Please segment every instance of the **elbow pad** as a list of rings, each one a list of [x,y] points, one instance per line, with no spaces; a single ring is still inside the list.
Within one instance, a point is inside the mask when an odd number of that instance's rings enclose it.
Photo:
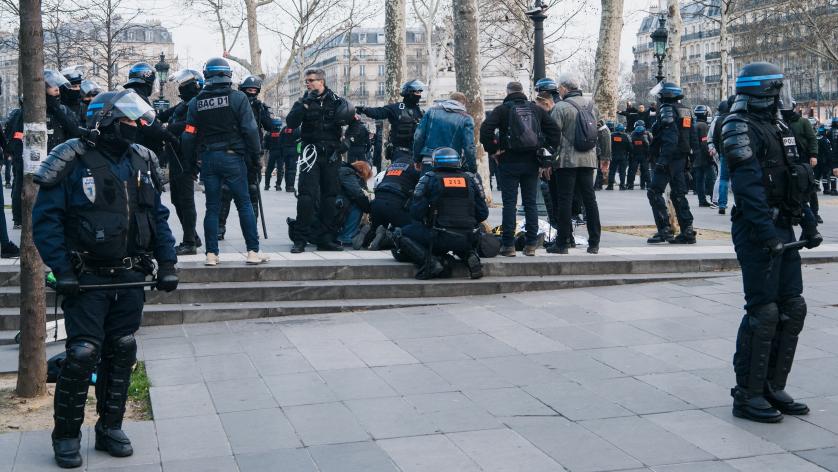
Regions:
[[[663,125],[667,125],[671,124],[675,122],[675,112],[674,107],[670,106],[663,106],[660,111],[660,115],[659,119]]]
[[[732,170],[748,160],[754,157],[753,147],[748,134],[749,128],[748,123],[746,119],[738,115],[730,115],[724,122],[722,129],[723,153],[728,164],[729,169]]]
[[[77,157],[83,155],[88,149],[87,145],[81,140],[77,139],[71,139],[55,147],[49,154],[46,159],[40,166],[34,175],[33,179],[35,183],[46,188],[53,187],[57,185],[71,172],[74,167],[73,163]]]

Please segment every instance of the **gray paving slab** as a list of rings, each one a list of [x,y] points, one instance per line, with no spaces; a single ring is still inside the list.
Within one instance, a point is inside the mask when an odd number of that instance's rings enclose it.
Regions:
[[[547,384],[541,384],[524,387],[524,390],[562,415],[571,420],[575,421],[587,419],[595,419],[634,415],[631,411],[609,400],[574,382],[556,382]]]
[[[332,402],[337,400],[334,391],[328,387],[322,377],[316,372],[305,372],[301,373],[263,377],[265,382],[279,405],[283,407],[288,406]]]
[[[289,348],[287,349],[264,349],[252,351],[248,351],[249,358],[261,376],[271,376],[314,371],[314,369],[301,353],[295,348]]]
[[[490,430],[455,433],[448,435],[450,439],[485,471],[500,472],[526,471],[531,472],[565,472],[564,468],[515,432],[509,429]]]
[[[526,356],[522,355],[487,358],[478,360],[496,374],[496,376],[516,386],[521,386],[532,385],[542,383],[547,383],[560,380],[560,376],[546,367]]]
[[[684,346],[674,343],[662,343],[637,346],[633,346],[631,349],[677,366],[684,370],[690,370],[716,368],[726,367],[728,363]]]
[[[694,463],[670,465],[658,466],[654,468],[655,472],[734,472],[737,470],[725,462],[716,460],[718,461],[694,462]]]
[[[187,338],[183,337],[162,337],[158,338],[141,338],[139,343],[143,353],[143,358],[147,361],[152,360],[192,357],[196,354],[193,347],[190,342],[185,342]],[[182,329],[179,325],[176,329]]]
[[[367,365],[373,367],[408,364],[418,364],[419,361],[392,341],[388,340],[373,340],[371,341],[364,340],[360,341],[345,341],[347,347]]]
[[[570,471],[592,472],[640,467],[642,463],[612,444],[596,435],[578,424],[561,417],[540,418],[515,418],[506,420],[506,424],[515,431]]]
[[[397,438],[377,441],[378,445],[384,450],[403,472],[437,472],[442,471],[477,472],[481,470],[478,466],[444,435],[429,435],[413,437]]]
[[[437,429],[429,418],[421,414],[412,404],[402,397],[388,397],[384,398],[349,400],[344,402],[361,424],[370,434],[375,439],[382,439],[406,436],[412,436],[436,433]]]
[[[668,393],[699,408],[707,408],[724,405],[729,405],[731,400],[728,388],[710,382],[691,373],[685,372],[678,372],[674,373],[653,374],[636,377],[637,379]]]
[[[373,368],[373,371],[399,393],[403,395],[431,393],[451,391],[456,388],[446,381],[435,372],[422,364],[416,365],[402,365]]]
[[[206,383],[192,383],[194,384],[176,385],[159,387],[151,386],[150,393],[155,419],[162,419],[215,414],[215,408],[207,387]]]
[[[371,438],[355,417],[344,404],[335,402],[312,405],[291,406],[283,409],[286,415],[296,430],[304,445],[318,445],[365,441]]]
[[[89,470],[95,470],[113,468],[122,468],[131,466],[154,465],[160,464],[161,460],[155,425],[153,421],[145,421],[135,422],[123,423],[123,429],[131,440],[135,453],[131,456],[126,458],[115,458],[102,451],[91,450],[87,457],[86,465]]]
[[[232,454],[228,439],[218,416],[214,414],[212,415],[155,420],[161,457],[163,462],[193,459],[198,459],[228,456]]]
[[[220,334],[227,334],[231,332],[230,328],[226,321],[221,321],[219,322],[201,323],[187,324],[183,325],[183,329],[188,337],[196,337],[205,335]]]
[[[482,407],[472,401],[460,392],[442,392],[407,396],[406,398],[422,416],[426,418],[434,425],[436,430],[445,433],[490,429],[496,429],[502,426],[501,422]]]
[[[211,334],[188,337],[191,343],[197,356],[208,356],[243,352],[243,348],[239,341],[239,336],[232,333],[223,333],[221,334]]]
[[[149,360],[145,361],[147,374],[152,385],[158,387],[179,385],[199,383],[203,381],[203,377],[198,369],[196,360],[192,357],[183,357],[183,358]]]
[[[327,340],[307,341],[305,343],[299,342],[296,344],[299,351],[314,368],[318,370],[325,370],[367,367],[367,364],[356,355],[344,344],[339,340]]]
[[[318,472],[317,468],[310,456],[308,449],[298,448],[300,449],[283,449],[260,453],[236,455],[236,459],[240,472],[262,472],[272,470],[276,470],[279,466],[283,472]]]
[[[683,370],[676,365],[660,360],[639,352],[631,350],[630,348],[621,347],[617,348],[599,349],[590,351],[592,357],[609,366],[622,372],[626,375],[640,375],[665,372],[674,372]]]
[[[647,414],[689,409],[693,408],[691,405],[665,392],[632,377],[625,377],[621,378],[597,380],[582,383],[586,387],[607,399],[637,414]]]
[[[233,456],[223,456],[221,457],[203,458],[172,461],[163,463],[163,472],[239,472],[239,469]]]
[[[0,471],[5,472],[11,472],[21,439],[21,433],[18,432],[0,433]]]
[[[475,389],[498,388],[513,386],[513,384],[501,378],[493,371],[479,361],[471,359],[467,360],[437,362],[425,364],[450,384],[460,389]]]
[[[214,381],[241,379],[258,377],[258,373],[246,353],[235,353],[233,354],[227,354],[211,356],[205,356],[196,358],[198,367],[205,381],[209,382]]]
[[[293,428],[282,411],[278,408],[264,409],[226,413],[219,415],[233,452],[235,455],[262,452],[277,449],[290,449],[297,448],[302,446]]]
[[[360,368],[356,369],[344,369],[319,371],[320,375],[334,395],[339,400],[347,400],[367,398],[390,397],[397,395],[395,391],[370,368]]]
[[[734,417],[729,406],[706,409],[708,413],[743,430],[751,433],[775,444],[788,451],[797,451],[838,446],[838,437],[835,433],[808,422],[808,417],[797,417],[786,415],[783,420],[783,428],[770,428],[768,424],[751,422]],[[811,417],[820,417],[816,411]]]
[[[51,431],[30,431],[21,433],[20,441],[14,461],[14,466],[12,470],[16,472],[30,472],[50,470],[54,470],[56,466],[53,457],[51,449]],[[82,429],[82,457],[86,459],[89,449],[88,445],[89,435],[89,428]]]
[[[495,416],[502,417],[525,416],[549,416],[557,414],[555,411],[520,388],[514,387],[510,388],[475,390],[468,390],[464,392],[471,400],[488,411]]]
[[[456,346],[452,346],[449,342],[446,337],[437,337],[435,338],[424,338],[402,339],[395,341],[401,348],[408,352],[415,358],[424,363],[463,360],[468,360],[472,358],[464,353]]]
[[[242,379],[207,382],[207,386],[212,397],[217,412],[222,413],[269,408],[277,406],[277,402],[261,378],[248,378]]]
[[[570,348],[553,339],[549,338],[538,332],[525,326],[511,326],[513,327],[500,328],[486,333],[507,344],[523,354],[531,354],[547,352],[564,351],[569,350]]]
[[[728,460],[727,463],[736,469],[743,472],[785,472],[789,471],[802,472],[823,472],[827,470],[793,454],[777,454],[773,455],[767,455]]]
[[[490,358],[505,356],[511,356],[521,354],[517,350],[506,344],[484,333],[474,333],[470,334],[463,334],[443,337],[443,340],[455,350],[460,352],[473,359]],[[506,329],[510,325],[498,329]]]
[[[114,467],[112,468],[94,469],[98,472],[160,472],[163,470],[161,464],[144,464],[140,465],[121,467]]]
[[[321,472],[399,472],[399,470],[393,463],[389,456],[374,442],[365,442],[316,446],[311,447],[309,451],[316,464]]]
[[[797,455],[831,472],[838,471],[838,448],[834,447],[819,449],[797,452]]]

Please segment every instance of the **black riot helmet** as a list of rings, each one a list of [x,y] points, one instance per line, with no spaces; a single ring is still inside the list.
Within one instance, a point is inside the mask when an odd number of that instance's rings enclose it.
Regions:
[[[422,93],[425,88],[425,84],[419,80],[415,79],[407,82],[402,85],[400,95],[403,97],[407,97],[414,94],[416,92]]]
[[[138,62],[131,67],[128,74],[128,80],[125,85],[125,88],[132,88],[133,84],[148,86],[149,91],[152,88],[156,79],[156,73],[152,66],[145,62]]]
[[[653,93],[660,102],[674,102],[684,98],[682,89],[674,83],[670,82],[661,82],[653,89]]]
[[[61,69],[61,74],[68,80],[69,84],[74,85],[80,85],[83,80],[83,75],[77,66],[72,67],[68,67],[62,70]]]
[[[334,117],[338,125],[347,125],[355,119],[355,109],[354,105],[343,97],[335,97],[339,102],[335,110]]]
[[[60,73],[50,69],[46,69],[44,72],[44,80],[46,88],[60,88],[69,84],[69,81]]]
[[[185,100],[189,100],[198,94],[204,85],[204,78],[201,73],[193,69],[183,69],[178,71],[169,78],[169,82],[175,83],[178,88],[180,97]]]
[[[203,73],[205,79],[208,84],[228,84],[232,83],[232,70],[228,62],[224,58],[216,57],[210,59],[205,63]]]
[[[152,107],[147,103],[134,91],[130,89],[120,91],[111,91],[98,94],[88,105],[85,118],[87,127],[93,129],[106,128],[123,117],[135,121],[141,120],[147,123],[152,123],[156,116]]]
[[[460,156],[454,149],[447,147],[442,147],[434,150],[431,156],[432,161],[432,165],[434,169],[448,168],[459,169],[462,167],[462,162]]]
[[[717,108],[720,115],[723,114],[729,113],[730,107],[728,100],[724,100],[720,101]]]
[[[784,75],[780,67],[770,63],[764,62],[756,62],[744,66],[739,72],[736,81],[736,93],[752,97],[759,98],[778,97],[783,87],[783,83]]]
[[[708,114],[708,108],[704,105],[698,105],[694,108],[693,112],[695,115],[697,120],[701,122],[702,121],[706,121]]]
[[[249,88],[253,88],[257,89],[257,95],[261,91],[262,85],[262,79],[256,76],[249,75],[239,84],[238,89],[243,92]]]

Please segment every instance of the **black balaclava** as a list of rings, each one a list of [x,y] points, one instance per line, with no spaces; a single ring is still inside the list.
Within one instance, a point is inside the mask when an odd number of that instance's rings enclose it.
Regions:
[[[47,109],[57,109],[61,103],[61,99],[60,95],[58,96],[54,96],[47,94],[46,97],[46,101]]]
[[[124,88],[130,88],[134,90],[139,94],[146,98],[150,97],[153,91],[152,89],[152,85],[144,83],[143,84],[133,83]]]
[[[98,139],[96,146],[113,157],[118,157],[122,156],[130,145],[135,143],[139,132],[138,127],[118,122],[115,122],[104,127],[99,128],[101,135]]]
[[[60,95],[61,103],[67,106],[73,107],[77,106],[80,100],[80,90],[77,90],[66,87],[60,87]]]
[[[250,92],[244,92],[251,104],[253,104],[255,100],[257,100],[259,93],[259,92],[254,93]]]
[[[420,101],[421,100],[421,96],[416,95],[412,94],[407,95],[409,96],[404,97],[404,103],[408,105],[413,106],[417,105]]]
[[[200,88],[195,82],[179,87],[179,95],[184,101],[188,101],[197,96],[200,91]]]

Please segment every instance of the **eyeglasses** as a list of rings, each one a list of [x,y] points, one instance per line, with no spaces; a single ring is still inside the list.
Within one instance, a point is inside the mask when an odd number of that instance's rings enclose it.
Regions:
[[[311,83],[322,80],[324,79],[312,79],[306,78],[305,81],[305,83]]]

